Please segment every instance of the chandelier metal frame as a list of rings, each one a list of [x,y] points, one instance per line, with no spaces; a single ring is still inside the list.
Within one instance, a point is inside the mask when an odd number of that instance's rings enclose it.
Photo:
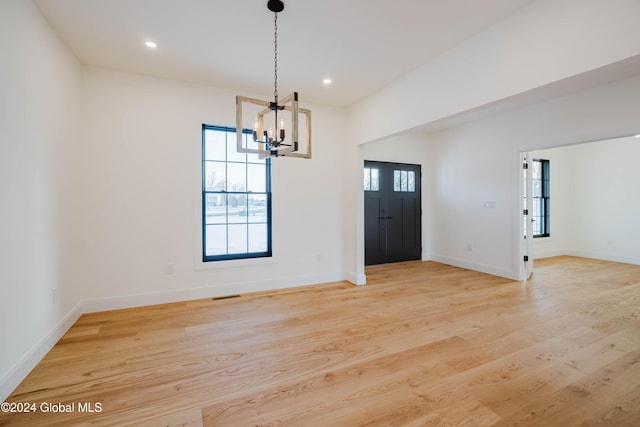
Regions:
[[[259,158],[276,157],[293,157],[311,159],[311,110],[298,107],[298,92],[294,92],[279,100],[278,92],[278,13],[284,11],[284,3],[280,0],[269,0],[267,4],[268,9],[274,13],[274,101],[268,101],[237,95],[236,100],[236,116],[237,152],[242,153],[258,154]],[[257,148],[250,148],[244,145],[243,104],[253,104],[264,108],[257,113],[252,135]],[[291,119],[290,128],[290,135],[286,134],[283,114],[278,122],[278,112],[289,111]],[[304,136],[306,143],[305,151],[299,151],[300,132],[299,127],[301,121],[304,126]],[[273,128],[266,125],[265,121],[270,115],[274,116]]]

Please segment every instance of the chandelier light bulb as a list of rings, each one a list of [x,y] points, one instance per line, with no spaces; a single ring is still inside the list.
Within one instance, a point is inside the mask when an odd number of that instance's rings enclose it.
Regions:
[[[280,133],[279,131],[280,136],[280,140],[281,142],[284,141],[285,137],[285,123],[283,118],[281,118],[280,121]]]

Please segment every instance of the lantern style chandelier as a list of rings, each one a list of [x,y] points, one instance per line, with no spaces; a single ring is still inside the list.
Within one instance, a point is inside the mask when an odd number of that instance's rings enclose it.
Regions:
[[[280,100],[278,93],[278,14],[284,10],[284,3],[280,0],[268,0],[267,7],[274,15],[274,101],[266,101],[238,95],[236,99],[236,118],[237,152],[242,153],[258,154],[259,158],[288,156],[286,157],[311,158],[311,110],[298,107],[298,93],[294,92]],[[246,131],[252,127],[253,131]],[[252,122],[251,127],[246,125]],[[298,128],[302,125],[303,129]]]

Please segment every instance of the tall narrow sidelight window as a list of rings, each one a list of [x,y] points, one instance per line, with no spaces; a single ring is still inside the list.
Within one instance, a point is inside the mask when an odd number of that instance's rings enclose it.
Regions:
[[[207,125],[202,126],[202,226],[203,262],[212,261],[264,257],[272,256],[271,227],[271,169],[270,159],[259,159],[257,154],[236,153],[236,128]],[[244,130],[245,138],[252,138],[250,130]]]
[[[532,160],[532,179],[533,189],[532,193],[533,205],[533,212],[532,216],[533,224],[533,237],[550,237],[550,165],[549,160],[539,159]]]

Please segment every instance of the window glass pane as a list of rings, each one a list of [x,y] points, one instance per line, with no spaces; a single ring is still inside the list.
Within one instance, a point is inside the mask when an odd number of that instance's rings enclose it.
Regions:
[[[533,207],[534,215],[539,215],[540,211],[540,200],[539,198],[535,198],[531,201],[533,202]]]
[[[222,255],[226,254],[226,246],[227,232],[226,225],[206,225],[206,231],[205,254],[208,256]]]
[[[231,254],[246,253],[248,248],[247,245],[247,224],[230,224],[228,227],[228,253]]]
[[[538,216],[534,216],[533,229],[533,236],[542,234],[541,231],[541,218]]]
[[[364,171],[364,190],[366,191],[370,191],[371,189],[371,169],[369,168],[365,168]]]
[[[227,194],[228,205],[227,209],[228,213],[228,223],[247,223],[247,194]]]
[[[232,162],[246,162],[246,153],[237,153],[237,145],[236,132],[226,132],[227,156],[227,161]]]
[[[254,192],[266,192],[266,166],[263,164],[247,164],[248,176],[248,184],[247,191]]]
[[[371,169],[371,190],[374,191],[379,191],[379,170],[377,169]]]
[[[245,142],[245,147],[252,149],[261,149],[260,145],[253,140],[253,134],[246,134],[244,135],[246,143]],[[252,154],[247,154],[247,162],[265,164],[265,159],[260,159],[258,154],[254,154],[250,153]]]
[[[248,196],[248,222],[256,223],[257,222],[267,222],[267,194],[262,194],[258,195],[256,194],[252,194]]]
[[[406,192],[407,190],[408,185],[407,180],[407,171],[401,171],[401,191]]]
[[[394,170],[394,191],[401,191],[401,184],[400,171],[398,170]]]
[[[541,162],[535,159],[532,163],[533,171],[532,178],[535,179],[541,179],[542,177],[542,173]]]
[[[205,132],[205,160],[216,160],[225,161],[225,133],[208,129]]]
[[[205,199],[205,220],[206,224],[226,224],[226,217],[225,194],[206,194]]]
[[[408,174],[408,191],[413,192],[415,192],[415,172],[413,171],[409,171]]]
[[[532,182],[533,186],[532,197],[538,197],[536,198],[542,197],[542,181],[538,180],[535,180]]]
[[[226,184],[226,164],[223,162],[214,162],[206,161],[205,164],[205,176],[204,183],[206,191],[224,191]]]
[[[246,191],[246,164],[242,163],[227,163],[227,174],[228,172],[227,181],[227,191],[230,192]]]
[[[249,224],[249,252],[264,252],[268,250],[267,233],[267,224]]]

